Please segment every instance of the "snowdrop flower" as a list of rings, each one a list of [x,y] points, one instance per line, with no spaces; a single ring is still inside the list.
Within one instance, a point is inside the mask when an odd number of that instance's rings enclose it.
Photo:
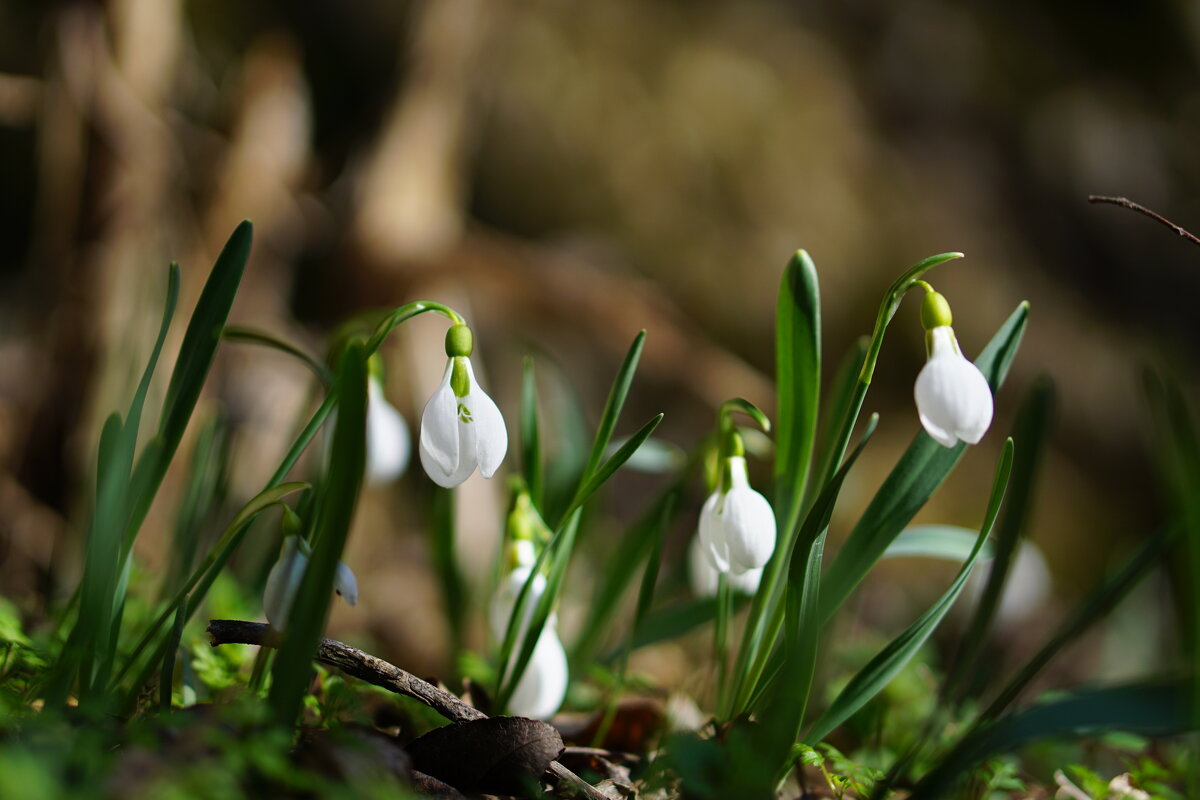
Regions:
[[[368,399],[366,429],[367,435],[366,482],[371,485],[389,484],[403,474],[410,460],[411,440],[404,418],[385,398],[381,379],[373,374],[368,383]]]
[[[688,553],[688,560],[690,584],[693,594],[699,598],[714,597],[718,594],[720,573],[713,565],[702,544],[700,538],[697,536],[692,538]],[[738,574],[731,572],[727,574],[727,581],[732,591],[749,596],[756,593],[764,571],[760,568],[755,568]]]
[[[477,467],[484,478],[490,478],[499,466],[507,450],[507,434],[502,416],[495,403],[477,386],[469,358],[473,347],[471,330],[463,324],[450,327],[446,337],[446,350],[449,360],[443,380],[426,405],[422,415],[419,447],[421,462],[426,472],[435,483],[447,488],[455,487],[467,479]]]
[[[556,633],[557,615],[553,612],[548,616],[525,671],[511,695],[507,710],[511,715],[539,719],[548,719],[559,709],[565,697],[568,684],[568,666],[565,650]],[[496,640],[502,642],[521,589],[530,578],[534,560],[534,550],[532,542],[525,540],[513,541],[511,556],[517,565],[502,581],[489,609],[489,621],[492,634]],[[538,573],[533,579],[518,630],[518,642],[528,630],[536,606],[546,587],[546,578]]]
[[[698,536],[701,548],[713,568],[720,572],[744,573],[764,566],[773,552],[776,544],[776,525],[773,511],[768,501],[749,485],[741,436],[734,432],[731,436],[731,454],[724,459],[721,486],[708,497],[700,513]]]
[[[928,361],[919,374],[914,387],[914,395],[922,425],[933,439],[945,447],[954,447],[960,440],[971,445],[979,442],[990,425],[993,413],[993,398],[988,382],[980,370],[962,355],[951,325],[952,318],[949,306],[944,297],[930,288],[926,292],[921,311],[922,322],[927,332]]]
[[[308,545],[297,535],[288,535],[284,539],[280,557],[269,573],[263,597],[263,609],[270,625],[278,631],[283,631],[308,564],[311,553]],[[340,561],[335,574],[334,590],[351,606],[357,604],[358,592],[356,579],[350,568]]]

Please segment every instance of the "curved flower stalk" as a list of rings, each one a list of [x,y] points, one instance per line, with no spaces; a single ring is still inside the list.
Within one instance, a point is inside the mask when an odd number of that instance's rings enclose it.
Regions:
[[[298,535],[288,535],[284,539],[280,557],[269,573],[263,595],[263,609],[269,623],[278,631],[283,631],[305,571],[311,554],[309,547]],[[339,562],[335,576],[334,591],[352,606],[356,605],[358,597],[357,581],[352,571],[343,562]]]
[[[411,439],[405,419],[396,408],[389,403],[385,397],[381,378],[373,374],[368,382],[368,399],[366,429],[367,435],[366,471],[365,480],[370,485],[379,485],[389,483],[397,479],[405,472],[411,457]]]
[[[478,468],[484,478],[490,478],[504,459],[508,440],[503,418],[497,406],[476,382],[469,358],[473,348],[472,335],[468,326],[459,324],[451,327],[446,335],[446,350],[449,360],[442,382],[426,405],[422,415],[419,447],[421,462],[430,479],[443,487],[452,488],[462,483]]]
[[[564,648],[556,633],[557,613],[551,612],[539,636],[528,664],[510,697],[507,710],[512,715],[546,720],[555,714],[565,698],[569,676],[567,660]],[[501,582],[489,610],[489,622],[492,634],[498,640],[503,640],[520,591],[531,575],[534,559],[533,543],[524,539],[512,542],[511,556],[516,565]],[[535,607],[546,588],[546,578],[538,573],[533,579],[518,630],[518,640],[527,633]]]
[[[952,319],[950,308],[944,297],[926,284],[926,292],[921,311],[922,322],[927,332],[928,361],[919,374],[914,387],[914,396],[922,425],[933,439],[945,447],[954,447],[960,440],[969,444],[978,443],[989,428],[993,414],[993,397],[986,378],[976,366],[962,355],[951,325]]]

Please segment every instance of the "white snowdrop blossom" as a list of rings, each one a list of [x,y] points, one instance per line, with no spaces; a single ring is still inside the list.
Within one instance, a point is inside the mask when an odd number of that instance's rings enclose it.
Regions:
[[[392,482],[403,474],[409,463],[411,452],[411,439],[406,422],[400,412],[388,402],[384,395],[382,382],[373,376],[368,382],[368,399],[366,424],[367,450],[366,482],[370,485],[379,485]]]
[[[263,597],[263,609],[270,625],[278,631],[283,631],[309,561],[310,553],[307,545],[297,535],[285,536],[279,559],[272,568],[268,576]],[[352,570],[342,562],[338,562],[333,589],[351,606],[357,604],[358,594],[357,582]]]
[[[702,550],[713,568],[720,572],[744,573],[764,566],[773,552],[776,544],[776,525],[773,511],[766,498],[749,486],[745,457],[732,456],[725,459],[726,474],[721,487],[709,496],[700,512],[698,536]]]
[[[978,444],[990,425],[993,413],[993,397],[986,378],[976,366],[962,355],[952,329],[948,324],[929,329],[930,351],[928,361],[919,374],[914,387],[914,395],[921,423],[931,437],[944,447],[954,447],[960,440],[969,444]]]
[[[699,536],[694,536],[689,547],[688,560],[690,585],[694,595],[701,598],[714,597],[718,594],[720,573],[715,567],[707,554]],[[727,576],[728,584],[734,592],[749,596],[756,593],[763,574],[762,568],[756,568],[740,573],[729,572]]]
[[[422,415],[419,447],[421,462],[429,477],[436,483],[447,488],[455,487],[467,479],[477,467],[484,478],[491,478],[506,454],[508,439],[503,418],[497,406],[476,382],[470,362],[471,334],[466,325],[454,325],[447,334],[447,354],[450,358],[443,380],[426,405]]]
[[[548,617],[535,646],[525,671],[511,695],[507,710],[511,715],[539,719],[548,719],[556,713],[564,700],[568,684],[568,666],[565,650],[556,633],[557,617],[553,611]],[[489,624],[494,638],[499,642],[503,640],[520,591],[531,575],[533,559],[533,545],[527,541],[514,541],[513,545],[518,565],[503,579],[489,608]],[[528,630],[536,606],[546,587],[546,578],[538,573],[533,579],[519,626],[518,642]],[[513,666],[511,660],[508,667],[510,673]]]

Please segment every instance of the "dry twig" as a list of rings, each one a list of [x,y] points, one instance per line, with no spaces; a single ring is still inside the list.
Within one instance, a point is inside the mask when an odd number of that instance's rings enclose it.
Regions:
[[[415,699],[434,709],[452,722],[465,722],[484,718],[488,716],[451,694],[383,660],[334,640],[322,638],[315,659],[322,664],[336,667],[347,674],[386,689]],[[211,620],[207,629],[214,647],[223,644],[247,644],[277,648],[283,637],[266,624],[236,620]],[[555,760],[547,770],[560,785],[567,784],[591,800],[606,800],[605,796],[585,781]]]

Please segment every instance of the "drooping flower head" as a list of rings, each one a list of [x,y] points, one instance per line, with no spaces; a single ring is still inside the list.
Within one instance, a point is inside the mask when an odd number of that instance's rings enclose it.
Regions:
[[[556,632],[557,620],[556,613],[552,611],[547,618],[525,670],[511,694],[507,709],[509,714],[537,719],[547,719],[557,712],[565,697],[569,676],[566,654]],[[513,567],[501,581],[489,609],[489,625],[496,642],[503,642],[522,587],[529,582],[529,591],[518,626],[517,642],[523,640],[529,629],[535,609],[546,588],[546,578],[540,574],[533,574],[535,551],[533,542],[527,539],[514,539],[508,548],[507,559]],[[510,676],[514,663],[510,660],[505,678]]]
[[[402,475],[408,466],[411,453],[411,440],[405,419],[396,408],[389,403],[385,397],[381,358],[376,353],[370,360],[370,376],[368,382],[368,400],[366,425],[367,451],[365,480],[370,485],[379,485],[389,483]]]
[[[698,535],[700,546],[712,567],[719,572],[743,573],[762,568],[774,552],[777,533],[774,513],[767,499],[749,485],[742,437],[733,429],[726,434],[726,443],[720,466],[720,485],[708,497],[700,513]]]
[[[926,333],[928,359],[915,382],[914,395],[921,422],[927,433],[944,447],[954,447],[960,440],[969,444],[978,443],[990,425],[993,413],[993,400],[991,390],[982,372],[962,354],[951,326],[952,318],[949,305],[943,296],[928,287],[922,305],[921,317]]]
[[[290,509],[285,509],[283,521],[284,537],[279,558],[268,574],[263,597],[263,609],[270,625],[277,630],[283,631],[311,556],[311,547],[299,534],[300,518]],[[334,591],[352,606],[356,605],[358,597],[357,580],[349,567],[339,561],[334,581]]]
[[[497,406],[476,382],[469,357],[473,349],[473,337],[467,325],[458,324],[450,327],[446,337],[446,352],[449,359],[443,380],[426,405],[422,415],[419,448],[422,465],[430,478],[443,487],[452,488],[462,483],[478,468],[483,477],[490,478],[499,466],[507,450],[507,434],[502,416]]]

